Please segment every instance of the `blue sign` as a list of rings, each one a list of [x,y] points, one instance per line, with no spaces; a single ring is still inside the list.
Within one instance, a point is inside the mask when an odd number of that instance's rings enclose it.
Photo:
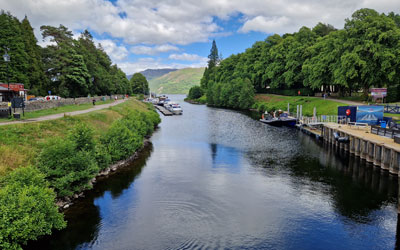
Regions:
[[[51,91],[49,89],[48,94],[51,95]]]
[[[370,125],[375,125],[379,123],[379,121],[383,120],[384,106],[358,106],[357,109],[356,121],[362,123],[367,123]]]

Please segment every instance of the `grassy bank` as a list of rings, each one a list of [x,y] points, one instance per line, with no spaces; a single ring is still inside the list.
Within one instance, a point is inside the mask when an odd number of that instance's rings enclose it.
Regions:
[[[346,104],[329,100],[325,100],[320,98],[315,97],[293,96],[284,96],[268,94],[257,94],[255,97],[255,103],[253,108],[263,111],[277,110],[279,109],[283,110],[287,110],[287,104],[290,103],[290,108],[291,112],[296,112],[297,105],[303,105],[303,115],[308,116],[313,116],[313,108],[316,107],[317,111],[317,115],[337,115],[338,106],[342,106],[346,105]]]
[[[71,197],[79,192],[92,187],[92,180],[100,172],[109,169],[110,164],[126,159],[142,147],[146,136],[150,135],[160,121],[159,115],[155,112],[152,106],[132,98],[125,102],[109,108],[71,117],[67,116],[60,119],[48,121],[31,123],[8,125],[0,127],[0,215],[0,249],[19,249],[30,240],[34,240],[38,237],[45,234],[51,234],[53,229],[62,229],[67,225],[62,216],[58,211],[55,201],[56,197],[62,201],[66,196]]]
[[[27,113],[26,111],[24,116],[21,115],[21,119],[19,120],[31,119],[49,115],[64,113],[68,112],[84,110],[89,109],[93,107],[93,103],[84,103],[86,104],[72,105],[68,105],[47,109],[28,112]],[[108,100],[104,101],[100,101],[96,102],[96,105],[99,105],[106,104],[114,102],[114,100]],[[3,122],[15,120],[17,120],[13,118],[11,119],[5,118],[0,118],[0,122]]]
[[[110,108],[92,112],[72,117],[67,116],[61,119],[56,120],[33,123],[10,125],[0,127],[0,176],[5,174],[11,170],[23,166],[33,165],[37,156],[48,140],[55,137],[63,138],[78,123],[83,122],[94,129],[94,137],[98,139],[110,126],[114,120],[121,118],[130,110],[136,110],[145,112],[150,110],[147,105],[132,98],[126,102]],[[60,113],[85,109],[92,107],[92,104],[72,105],[61,107],[57,109],[45,110],[34,112],[36,117],[44,115],[53,114],[58,111],[64,110]]]

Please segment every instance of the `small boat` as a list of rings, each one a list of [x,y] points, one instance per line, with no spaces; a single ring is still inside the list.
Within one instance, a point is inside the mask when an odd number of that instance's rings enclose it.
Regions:
[[[283,125],[282,121],[278,118],[274,117],[268,113],[266,111],[264,116],[264,114],[262,115],[262,119],[259,120],[262,122],[270,125],[279,127]]]
[[[271,118],[267,119],[260,119],[261,122],[274,126],[281,127],[283,125],[282,121],[278,118]]]
[[[282,113],[279,111],[277,112],[275,112],[274,116],[266,112],[262,115],[262,119],[259,120],[262,122],[270,125],[277,126],[281,127],[279,126],[295,127],[296,123],[297,123],[297,119],[292,117],[289,117],[287,113]]]

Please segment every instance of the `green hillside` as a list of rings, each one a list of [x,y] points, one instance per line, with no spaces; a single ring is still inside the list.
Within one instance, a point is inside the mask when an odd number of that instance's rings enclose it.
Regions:
[[[181,69],[151,80],[149,82],[151,92],[154,92],[158,94],[187,94],[190,88],[195,85],[199,85],[204,72],[204,68],[184,68],[186,69]]]

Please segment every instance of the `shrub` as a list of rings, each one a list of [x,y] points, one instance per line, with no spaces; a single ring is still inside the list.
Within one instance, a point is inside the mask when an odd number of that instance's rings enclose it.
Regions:
[[[20,244],[26,244],[28,240],[36,240],[39,235],[51,234],[51,229],[63,229],[66,225],[63,215],[59,213],[57,208],[54,203],[55,197],[54,191],[48,187],[48,183],[44,180],[44,176],[36,169],[32,167],[26,167],[17,169],[1,179],[0,182],[0,249],[22,249]]]
[[[107,149],[108,154],[111,155],[112,162],[120,160],[132,154],[143,145],[143,136],[140,135],[139,131],[135,129],[135,125],[132,118],[130,119],[122,119],[115,121],[107,132],[100,140],[101,142]]]
[[[191,99],[197,99],[203,96],[204,92],[200,86],[193,86],[189,91],[188,98]]]
[[[50,182],[50,186],[54,188],[58,196],[66,196],[90,187],[88,183],[96,174],[99,170],[92,151],[90,152],[77,149],[77,144],[69,139],[56,138],[49,141],[43,149],[38,158],[37,165],[40,170],[46,175],[46,179]]]
[[[77,151],[82,150],[86,151],[91,152],[93,151],[95,147],[95,143],[93,137],[93,133],[94,133],[93,129],[88,126],[87,124],[83,123],[79,123],[79,124],[75,126],[73,130],[69,133],[68,138],[75,143],[76,149]]]

